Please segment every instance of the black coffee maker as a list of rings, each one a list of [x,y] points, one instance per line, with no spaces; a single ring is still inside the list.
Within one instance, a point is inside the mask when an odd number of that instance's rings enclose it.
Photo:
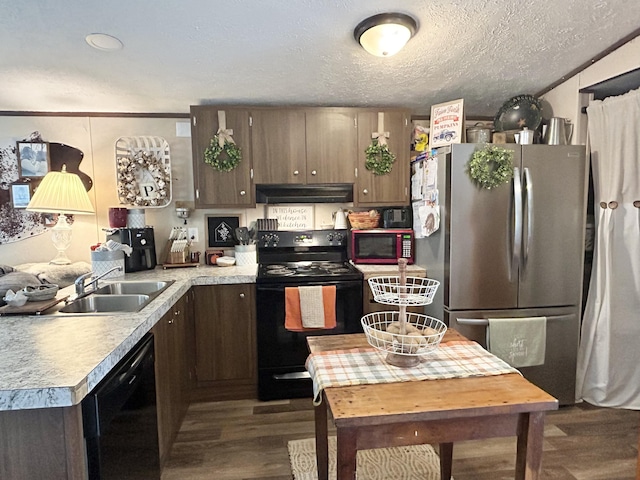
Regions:
[[[132,272],[153,269],[157,266],[154,236],[154,232],[152,227],[146,227],[144,228],[121,228],[112,233],[107,236],[107,241],[112,240],[121,244],[128,245],[132,248],[132,252],[130,256],[125,256],[125,272]]]

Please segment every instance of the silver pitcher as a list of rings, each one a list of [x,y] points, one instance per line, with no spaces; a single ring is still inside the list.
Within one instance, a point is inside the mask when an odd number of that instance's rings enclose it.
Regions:
[[[551,117],[549,121],[548,125],[543,126],[543,139],[545,144],[554,145],[565,145],[570,144],[570,140],[573,132],[573,125],[567,119],[559,117]]]

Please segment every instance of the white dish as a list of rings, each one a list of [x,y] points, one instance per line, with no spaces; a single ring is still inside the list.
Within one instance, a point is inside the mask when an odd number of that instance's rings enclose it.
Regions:
[[[215,263],[219,266],[232,266],[234,265],[236,260],[234,257],[225,256],[221,257],[218,257]]]

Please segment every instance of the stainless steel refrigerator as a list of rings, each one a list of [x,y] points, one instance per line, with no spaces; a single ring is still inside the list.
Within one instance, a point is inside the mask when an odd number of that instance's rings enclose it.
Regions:
[[[500,145],[514,151],[514,180],[490,191],[476,187],[466,172],[466,165],[474,151],[484,147],[479,144],[455,144],[438,150],[437,159],[438,166],[437,179],[441,217],[439,230],[428,237],[416,240],[416,263],[426,268],[428,277],[439,280],[441,284],[432,304],[426,307],[426,313],[440,319],[466,336],[486,346],[486,334],[489,318],[511,318],[547,316],[545,363],[540,366],[520,368],[524,376],[557,398],[561,404],[572,404],[575,400],[575,377],[580,325],[580,314],[588,172],[584,146]]]

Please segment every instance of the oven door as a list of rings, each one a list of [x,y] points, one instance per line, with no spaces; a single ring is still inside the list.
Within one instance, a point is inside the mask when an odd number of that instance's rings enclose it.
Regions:
[[[267,400],[312,396],[312,386],[304,365],[309,353],[306,340],[307,336],[356,333],[362,332],[361,322],[362,312],[362,280],[344,281],[321,282],[323,286],[336,285],[336,328],[328,330],[314,330],[307,332],[293,332],[285,329],[285,288],[299,286],[295,284],[256,284],[258,361],[259,381],[259,399]],[[308,286],[321,284],[312,282],[303,284]]]

